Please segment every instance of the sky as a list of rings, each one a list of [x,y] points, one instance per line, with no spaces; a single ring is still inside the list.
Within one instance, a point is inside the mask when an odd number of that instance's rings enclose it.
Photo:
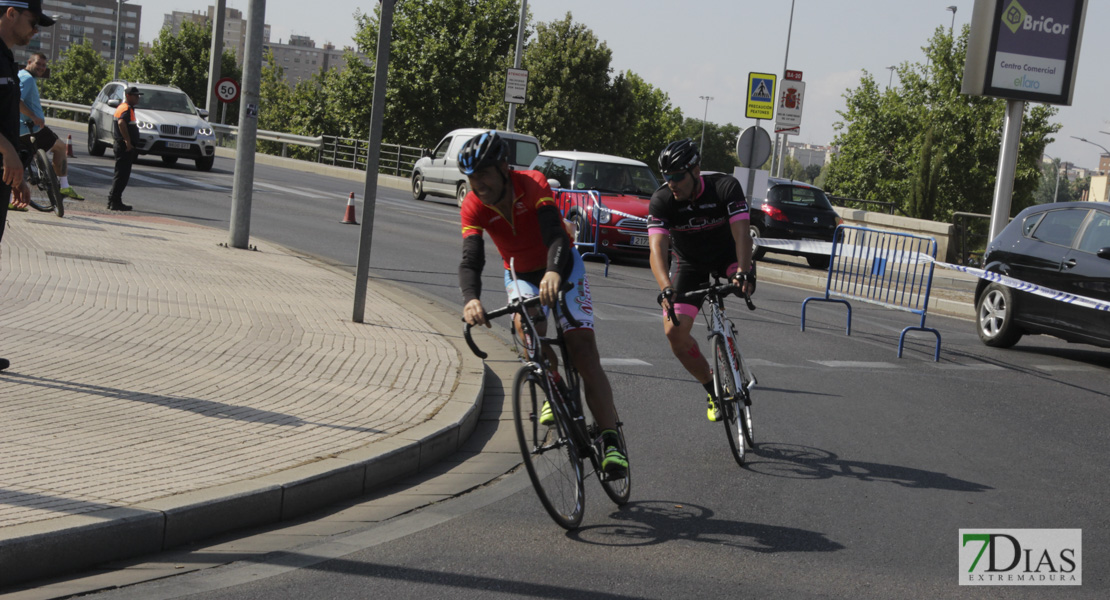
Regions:
[[[791,21],[791,2],[775,0],[527,0],[533,22],[558,20],[570,12],[575,22],[586,25],[611,51],[614,72],[632,71],[669,95],[671,102],[687,116],[747,128],[756,122],[743,116],[748,72],[782,73],[784,67],[802,71],[806,88],[800,134],[790,141],[825,145],[832,142],[846,90],[856,88],[865,70],[882,86],[898,86],[897,75],[887,68],[907,62],[925,62],[922,50],[937,27],[969,25],[974,0],[792,0],[794,9]],[[1110,55],[1110,36],[1098,34],[1098,24],[1110,23],[1110,1],[1089,0],[1072,106],[1060,106],[1054,121],[1063,125],[1045,154],[1095,170],[1103,148],[1071,138],[1075,135],[1110,149],[1110,120],[1110,77],[1100,73],[1099,62]],[[304,0],[266,0],[266,18],[273,40],[288,39],[290,34],[307,35],[321,45],[329,40],[339,46],[349,45],[355,31],[354,12],[372,10],[374,0],[327,0],[316,5],[328,10],[306,10]],[[143,7],[141,41],[153,41],[167,12],[203,10],[214,2],[202,0],[129,0]],[[249,0],[227,0],[227,5],[247,13]],[[760,125],[772,132],[772,124],[765,119]]]

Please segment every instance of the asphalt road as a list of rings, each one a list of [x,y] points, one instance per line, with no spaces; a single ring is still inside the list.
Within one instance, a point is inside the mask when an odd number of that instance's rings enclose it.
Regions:
[[[326,540],[282,556],[281,565],[232,565],[102,595],[106,597],[287,598],[435,597],[770,598],[911,598],[1107,597],[1110,562],[1106,424],[1110,418],[1110,352],[1042,337],[1027,338],[1010,351],[982,347],[970,322],[930,315],[929,322],[944,336],[940,363],[932,362],[932,336],[912,337],[903,360],[896,357],[898,332],[913,321],[908,314],[857,304],[851,337],[845,336],[843,308],[811,304],[805,333],[799,330],[800,301],[815,292],[760,282],[755,313],[730,305],[760,387],[754,391],[757,451],[748,470],[732,462],[722,426],[705,421],[704,394],[674,359],[664,344],[652,277],[643,264],[615,264],[606,279],[598,262],[588,266],[598,319],[598,336],[625,426],[634,473],[632,503],[618,511],[593,482],[587,483],[586,517],[579,532],[565,533],[546,517],[525,477],[518,476],[365,530],[339,552]],[[456,269],[460,242],[454,202],[415,202],[401,191],[379,188],[371,266],[373,278],[403,284],[458,308]],[[361,193],[361,185],[259,165],[252,210],[251,235],[294,247],[353,269],[360,227],[339,224],[348,192]],[[960,528],[1081,528],[1083,586],[1072,588],[959,587]],[[196,173],[189,164],[166,169],[157,160],[138,164],[125,200],[141,211],[227,229],[232,162],[218,158],[213,173]],[[94,203],[104,203],[112,162],[78,155],[71,180]],[[489,243],[485,297],[501,302],[499,262]]]

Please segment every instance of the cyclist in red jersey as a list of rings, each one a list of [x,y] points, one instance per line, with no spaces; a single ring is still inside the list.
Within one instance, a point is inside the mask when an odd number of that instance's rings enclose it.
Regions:
[[[629,464],[616,429],[618,418],[609,381],[601,365],[594,332],[592,304],[583,261],[568,236],[551,190],[542,174],[535,171],[511,171],[507,163],[508,146],[494,130],[476,136],[464,145],[458,157],[459,170],[467,176],[471,191],[464,198],[461,210],[463,245],[459,274],[460,287],[464,298],[463,318],[471,325],[488,325],[480,298],[485,253],[483,233],[488,233],[501,254],[505,271],[506,290],[510,298],[539,296],[546,307],[553,306],[564,280],[574,285],[566,296],[566,303],[580,326],[574,327],[561,315],[567,349],[583,381],[586,402],[602,430],[605,449],[602,467],[609,475],[623,476]],[[546,402],[540,416],[540,423],[550,426],[555,420]],[[512,281],[509,271],[511,259],[518,281]],[[536,325],[541,335],[546,331],[546,321]]]

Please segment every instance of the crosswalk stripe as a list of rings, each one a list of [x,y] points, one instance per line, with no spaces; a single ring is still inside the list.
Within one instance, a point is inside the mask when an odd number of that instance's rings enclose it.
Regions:
[[[891,363],[881,362],[849,361],[811,361],[826,367],[845,368],[870,368],[875,369],[896,368],[899,366]]]

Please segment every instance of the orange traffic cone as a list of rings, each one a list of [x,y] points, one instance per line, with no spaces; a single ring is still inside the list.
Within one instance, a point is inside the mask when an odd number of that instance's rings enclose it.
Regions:
[[[347,224],[358,224],[355,215],[354,194],[353,192],[349,194],[348,201],[343,219],[340,223]]]
[[[75,157],[74,152],[72,137],[72,135],[67,135],[66,152],[66,157]]]

